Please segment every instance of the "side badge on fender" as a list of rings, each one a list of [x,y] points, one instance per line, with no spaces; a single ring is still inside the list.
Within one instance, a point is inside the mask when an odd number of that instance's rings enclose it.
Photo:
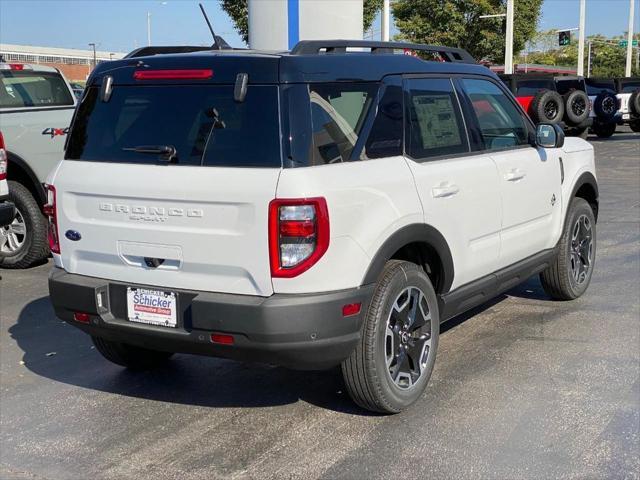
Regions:
[[[78,231],[72,230],[67,230],[65,233],[65,237],[70,240],[73,241],[77,241],[81,239],[81,235]]]

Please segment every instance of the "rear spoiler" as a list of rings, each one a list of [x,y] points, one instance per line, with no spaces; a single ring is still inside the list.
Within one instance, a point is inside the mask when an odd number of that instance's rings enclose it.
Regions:
[[[186,53],[204,51],[230,50],[232,49],[222,37],[216,35],[216,44],[211,46],[148,46],[139,48],[131,52],[124,57],[125,59],[157,55],[167,54]]]

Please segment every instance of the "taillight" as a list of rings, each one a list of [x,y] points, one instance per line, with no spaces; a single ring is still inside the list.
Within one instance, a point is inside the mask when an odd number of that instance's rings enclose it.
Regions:
[[[8,158],[5,145],[3,136],[0,131],[0,181],[6,179],[7,177],[8,162]]]
[[[43,212],[48,218],[48,236],[49,246],[52,253],[60,254],[60,247],[58,231],[57,216],[56,193],[55,187],[52,185],[46,185],[47,197],[47,203],[43,208]]]
[[[272,277],[287,278],[295,277],[312,267],[323,255],[328,249],[330,236],[329,227],[329,218],[326,200],[322,198],[308,198],[304,199],[274,199],[269,206],[269,242],[271,273]]]
[[[135,70],[133,76],[135,80],[154,80],[177,79],[186,79],[205,80],[213,77],[213,70],[209,69],[182,69],[180,70]]]

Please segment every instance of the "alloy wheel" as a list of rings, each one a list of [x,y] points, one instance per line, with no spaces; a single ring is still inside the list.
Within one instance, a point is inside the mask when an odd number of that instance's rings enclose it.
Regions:
[[[13,254],[20,250],[26,241],[27,231],[26,224],[23,216],[20,211],[16,208],[16,214],[12,223],[4,227],[0,228],[0,253],[6,253]]]
[[[587,216],[583,214],[578,218],[573,227],[570,248],[570,268],[572,276],[576,284],[580,285],[586,281],[590,270],[593,258],[593,235],[591,222]]]

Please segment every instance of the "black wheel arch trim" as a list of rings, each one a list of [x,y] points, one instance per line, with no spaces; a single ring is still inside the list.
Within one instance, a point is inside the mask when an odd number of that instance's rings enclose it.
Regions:
[[[598,217],[599,201],[599,193],[598,184],[596,179],[594,175],[590,172],[584,172],[579,176],[572,189],[570,199],[574,198],[579,190],[585,185],[589,185],[594,190],[595,194],[595,198],[596,208],[594,212],[594,216],[597,222]],[[568,215],[564,216],[567,217]]]
[[[37,193],[37,197],[36,200],[40,206],[44,205],[46,202],[46,193],[43,185],[26,161],[15,153],[8,151],[8,179],[11,180],[11,168],[12,164],[18,166],[25,174],[31,182],[33,187]],[[29,185],[24,185],[30,190]]]
[[[386,263],[400,249],[412,243],[420,242],[429,244],[437,253],[442,264],[442,277],[440,281],[441,286],[438,293],[441,294],[449,291],[453,282],[454,274],[454,265],[452,255],[449,247],[443,235],[435,228],[427,224],[409,224],[396,231],[388,238],[385,241],[375,254],[363,279],[362,285],[368,285],[376,282]]]

